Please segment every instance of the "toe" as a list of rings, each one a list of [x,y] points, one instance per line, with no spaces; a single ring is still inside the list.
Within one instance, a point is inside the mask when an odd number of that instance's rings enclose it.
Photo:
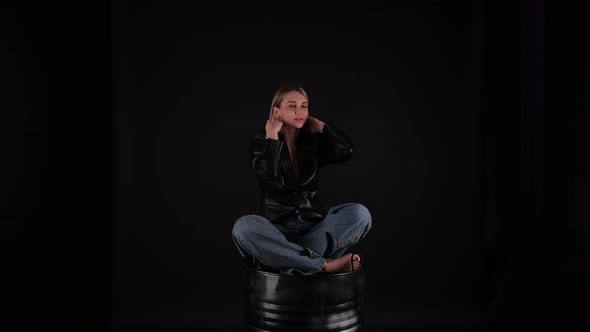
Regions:
[[[353,264],[354,270],[356,270],[362,267],[362,259],[360,255],[356,254],[354,254],[353,257]]]

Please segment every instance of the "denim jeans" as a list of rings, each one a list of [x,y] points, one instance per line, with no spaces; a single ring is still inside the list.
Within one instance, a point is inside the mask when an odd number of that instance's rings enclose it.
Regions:
[[[311,274],[319,272],[326,258],[336,258],[342,256],[348,248],[366,236],[372,225],[372,219],[369,210],[363,205],[356,203],[348,203],[329,208],[323,220],[317,221],[306,220],[295,214],[290,215],[278,223],[273,223],[259,215],[246,215],[239,218],[234,224],[232,232],[234,243],[243,257],[253,257],[265,265],[279,270],[283,274]]]

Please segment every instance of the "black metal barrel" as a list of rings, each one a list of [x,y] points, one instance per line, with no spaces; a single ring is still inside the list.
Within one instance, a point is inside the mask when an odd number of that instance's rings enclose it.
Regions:
[[[304,331],[345,332],[362,331],[362,322],[365,276],[364,269],[351,272],[328,274],[296,275],[289,275],[257,270],[249,266],[245,266],[247,277],[247,290],[245,320],[245,331],[267,332],[274,331]]]

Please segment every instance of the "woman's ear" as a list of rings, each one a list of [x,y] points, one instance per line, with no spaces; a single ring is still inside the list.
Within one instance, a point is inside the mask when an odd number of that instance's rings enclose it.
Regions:
[[[273,115],[276,119],[279,115],[279,108],[275,107],[273,107]]]
[[[278,110],[279,110],[278,108],[273,106],[269,114],[269,120],[275,119],[278,115]]]

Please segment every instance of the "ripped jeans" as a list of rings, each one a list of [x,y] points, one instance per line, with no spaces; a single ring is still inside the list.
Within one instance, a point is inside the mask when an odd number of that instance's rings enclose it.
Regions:
[[[314,221],[308,221],[295,214],[291,215],[276,225],[260,215],[246,215],[239,218],[234,224],[232,232],[234,243],[243,257],[254,257],[263,264],[272,268],[279,269],[281,274],[313,274],[319,272],[325,262],[325,258],[337,258],[342,256],[348,248],[366,236],[372,225],[372,219],[369,210],[363,205],[356,203],[349,203],[331,207],[328,211],[324,219],[318,222]]]

